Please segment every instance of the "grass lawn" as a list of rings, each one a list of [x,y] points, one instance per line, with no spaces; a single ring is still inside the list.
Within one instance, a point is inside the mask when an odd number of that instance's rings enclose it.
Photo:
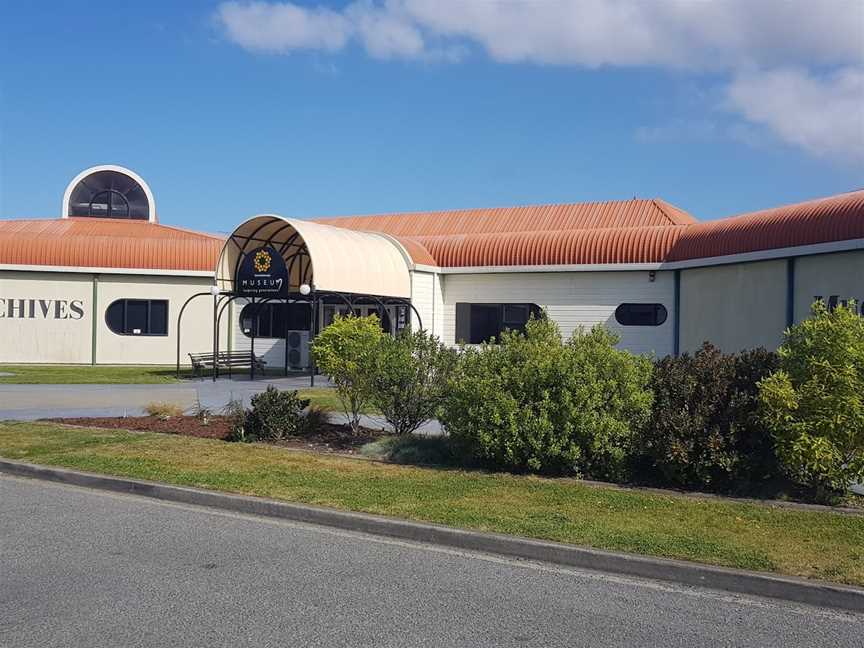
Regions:
[[[176,377],[176,366],[155,366],[59,365],[16,365],[0,364],[0,372],[12,373],[12,376],[0,376],[0,384],[159,384],[179,382]],[[191,370],[181,370],[181,376],[191,376]]]
[[[328,411],[342,412],[342,406],[334,389],[323,387],[301,389],[298,390],[300,398],[309,399],[312,406],[316,406]],[[364,413],[373,413],[370,411],[364,411]]]
[[[36,463],[306,503],[622,551],[864,585],[864,517],[715,500],[707,500],[582,485],[578,481],[401,466],[273,448],[169,435],[65,428],[54,424],[0,422],[0,456]]]

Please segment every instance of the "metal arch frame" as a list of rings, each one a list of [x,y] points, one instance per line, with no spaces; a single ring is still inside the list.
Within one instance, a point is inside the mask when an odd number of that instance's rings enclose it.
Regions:
[[[177,342],[176,365],[176,375],[179,380],[180,376],[180,365],[181,331],[181,325],[183,313],[190,302],[197,297],[210,295],[213,293],[207,292],[202,292],[191,295],[183,304],[178,315],[176,331],[177,329]]]

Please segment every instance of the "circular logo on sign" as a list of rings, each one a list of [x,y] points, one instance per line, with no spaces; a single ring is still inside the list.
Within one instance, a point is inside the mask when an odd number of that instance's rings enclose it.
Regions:
[[[254,260],[254,267],[257,272],[265,273],[269,271],[271,266],[271,255],[267,251],[261,250],[256,253]]]

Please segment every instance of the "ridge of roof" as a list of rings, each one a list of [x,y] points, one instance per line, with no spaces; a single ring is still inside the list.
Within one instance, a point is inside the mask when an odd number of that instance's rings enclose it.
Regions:
[[[0,219],[0,228],[7,229],[21,229],[21,226],[28,224],[51,225],[73,227],[77,225],[99,226],[138,228],[151,228],[155,230],[168,230],[192,237],[199,237],[224,241],[226,237],[215,234],[185,228],[178,226],[133,219],[104,219],[89,217],[70,217],[68,218],[33,218],[11,219]]]
[[[676,216],[671,216],[672,212],[677,215],[683,214],[690,218],[692,222],[697,222],[695,218],[682,209],[664,200],[657,198],[633,198],[627,199],[600,200],[586,201],[532,203],[512,205],[500,205],[488,207],[465,207],[441,209],[405,211],[391,211],[370,213],[317,216],[307,219],[316,222],[341,220],[342,219],[405,218],[436,215],[440,214],[463,215],[469,215],[481,212],[498,212],[519,210],[578,207],[586,208],[609,207],[617,205],[648,203],[654,204],[673,224],[677,224],[673,220]]]

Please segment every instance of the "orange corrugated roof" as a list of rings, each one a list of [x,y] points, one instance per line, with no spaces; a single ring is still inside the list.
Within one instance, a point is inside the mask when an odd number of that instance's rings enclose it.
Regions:
[[[455,210],[341,217],[316,219],[317,222],[355,230],[378,231],[397,236],[435,236],[453,234],[481,234],[532,231],[578,230],[602,228],[643,227],[656,227],[696,223],[695,219],[684,211],[661,200],[633,199],[634,200],[540,205],[496,208]]]
[[[320,223],[349,229],[385,233],[400,241],[415,263],[445,267],[655,263],[689,260],[788,247],[864,238],[864,190],[707,222],[697,222],[686,212],[661,200],[639,200],[393,214],[316,219]],[[215,267],[223,238],[146,222],[74,218],[70,219],[0,221],[0,264],[211,271]]]
[[[696,222],[694,218],[679,208],[659,199],[634,199],[621,201],[556,204],[500,208],[388,214],[317,219],[317,222],[354,230],[375,231],[389,234],[401,242],[416,263],[449,267],[518,265],[587,264],[660,262],[677,237],[678,229]]]
[[[667,261],[680,261],[815,244],[864,238],[864,189],[847,193],[696,224],[685,228],[674,247],[669,252]]]
[[[195,271],[213,271],[223,243],[220,237],[142,221],[83,218],[0,221],[0,264],[172,270]]]

